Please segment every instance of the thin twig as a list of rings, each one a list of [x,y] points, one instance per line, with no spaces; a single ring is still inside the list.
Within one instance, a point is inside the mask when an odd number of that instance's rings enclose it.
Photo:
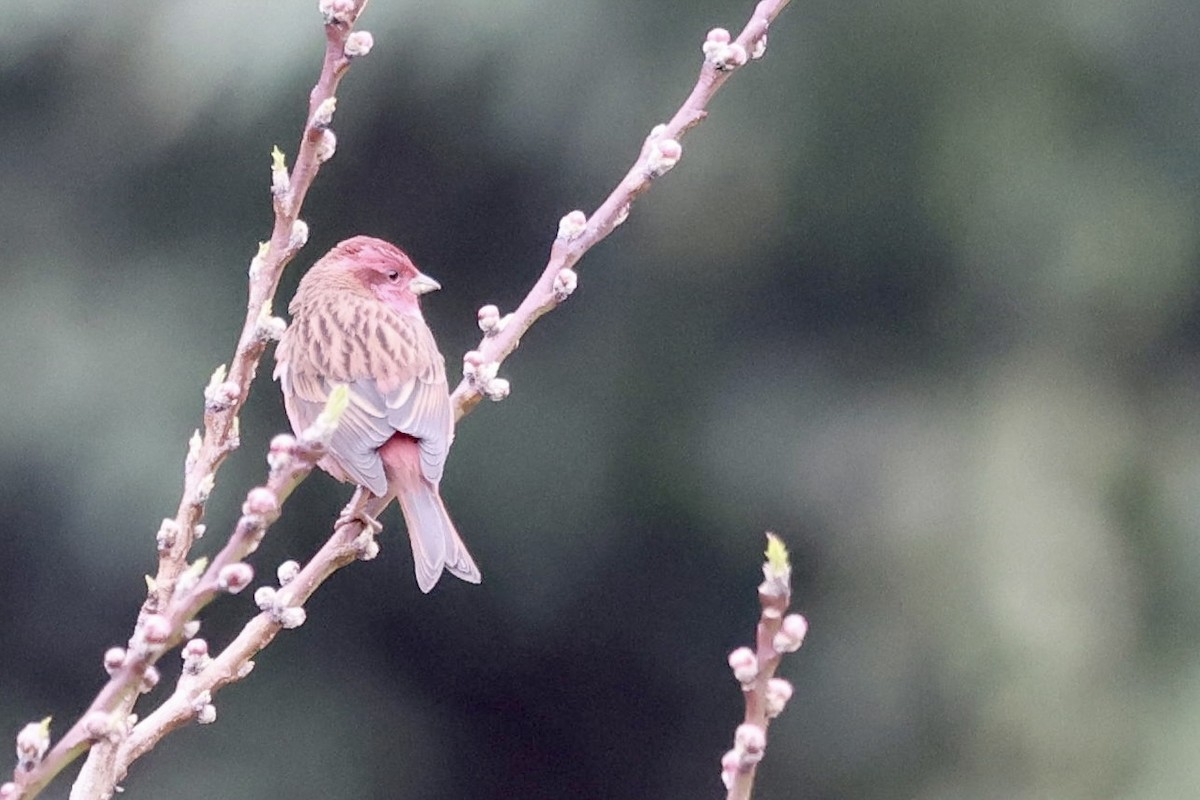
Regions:
[[[721,759],[722,778],[727,790],[727,800],[750,800],[758,764],[764,756],[767,741],[766,734],[770,721],[783,711],[793,692],[790,682],[774,677],[783,654],[799,649],[807,632],[807,621],[799,614],[786,615],[791,599],[791,566],[786,548],[777,536],[769,532],[766,560],[763,566],[764,579],[758,590],[762,613],[757,625],[755,650],[745,647],[734,650],[729,657],[729,664],[741,686],[745,701],[744,719],[735,732],[734,747]]]
[[[711,30],[704,45],[705,58],[696,83],[687,98],[667,123],[655,127],[646,139],[636,161],[618,185],[589,218],[577,210],[563,218],[547,264],[538,280],[513,313],[497,321],[488,318],[498,316],[494,305],[480,309],[480,322],[485,334],[476,349],[464,355],[464,377],[451,395],[457,421],[472,411],[484,396],[500,399],[508,394],[508,382],[495,379],[499,366],[517,347],[521,338],[540,317],[562,303],[573,291],[577,278],[573,269],[578,260],[626,219],[635,200],[650,188],[652,181],[673,167],[681,154],[680,141],[687,132],[706,118],[709,102],[735,71],[765,52],[768,28],[790,0],[763,0],[758,3],[749,21],[735,40],[724,29]]]

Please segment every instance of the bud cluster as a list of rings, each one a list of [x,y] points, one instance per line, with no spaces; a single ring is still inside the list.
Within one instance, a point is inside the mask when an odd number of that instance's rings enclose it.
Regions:
[[[293,629],[298,627],[306,621],[306,612],[302,606],[284,606],[277,590],[269,586],[261,586],[255,593],[254,598],[257,606],[271,617],[272,621],[287,629]]]
[[[463,365],[463,374],[470,384],[492,400],[497,402],[503,400],[510,394],[511,388],[509,381],[505,379],[497,377],[499,366],[497,362],[488,362],[480,351],[472,350],[464,354]],[[501,330],[512,315],[508,315],[499,321],[498,325]],[[480,311],[481,317],[488,307],[484,306]]]
[[[745,64],[749,57],[744,47],[740,44],[733,41],[729,31],[722,28],[714,28],[708,34],[702,47],[706,60],[713,65],[715,69],[722,71],[731,71]]]

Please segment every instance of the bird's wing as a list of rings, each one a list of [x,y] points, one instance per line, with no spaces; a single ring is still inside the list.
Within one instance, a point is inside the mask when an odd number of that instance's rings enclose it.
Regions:
[[[435,484],[440,480],[451,438],[453,420],[443,359],[426,324],[418,317],[397,314],[383,304],[364,298],[343,295],[328,303],[314,303],[296,316],[279,347],[276,375],[281,381],[293,427],[300,431],[316,419],[334,386],[346,385],[351,393],[349,404],[330,443],[330,454],[348,477],[381,496],[386,492],[386,478],[377,449],[398,431],[418,439],[423,477]]]

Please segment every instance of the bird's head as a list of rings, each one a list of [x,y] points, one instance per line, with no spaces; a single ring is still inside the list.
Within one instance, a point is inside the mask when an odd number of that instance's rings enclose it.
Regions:
[[[440,288],[438,282],[419,271],[405,252],[390,243],[373,237],[357,236],[339,243],[327,257],[335,268],[349,274],[377,299],[401,313],[419,311],[418,296]]]

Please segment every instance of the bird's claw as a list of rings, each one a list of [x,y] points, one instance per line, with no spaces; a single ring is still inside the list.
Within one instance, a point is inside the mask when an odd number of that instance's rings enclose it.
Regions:
[[[362,527],[363,531],[367,532],[373,536],[381,532],[383,528],[382,523],[370,516],[353,502],[342,511],[335,523],[335,530],[339,530],[345,526],[357,523]]]

